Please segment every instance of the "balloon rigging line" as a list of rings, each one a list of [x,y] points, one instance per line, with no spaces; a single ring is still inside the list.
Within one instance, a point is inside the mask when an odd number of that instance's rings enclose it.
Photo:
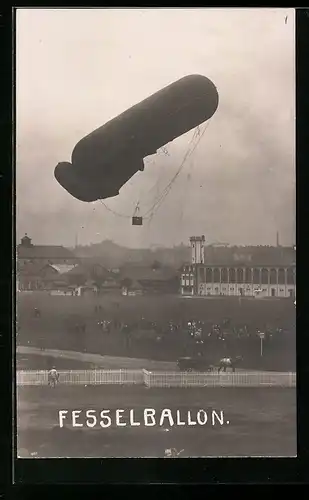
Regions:
[[[153,206],[145,213],[144,218],[147,218],[148,213],[152,213],[152,217],[156,211],[160,208],[171,189],[173,184],[180,173],[184,167],[186,161],[189,156],[192,155],[201,140],[209,125],[210,121],[208,121],[202,133],[200,134],[196,143],[193,147],[191,151],[190,151],[189,147],[180,166],[178,170],[165,189],[157,202],[155,202]]]
[[[187,158],[194,152],[201,140],[209,125],[210,119],[206,124],[206,125],[202,133],[200,133],[199,126],[195,128],[194,134],[193,135],[188,146],[188,148],[180,165],[176,173],[161,193],[150,209],[148,209],[142,219],[152,219],[154,215],[163,203],[165,199],[171,190],[172,186],[183,169],[185,165]],[[106,210],[121,218],[131,219],[133,217],[131,215],[123,214],[116,211],[107,206],[101,198],[100,202],[106,209]],[[190,151],[190,147],[192,143],[197,136],[198,138],[195,144]],[[139,202],[136,206],[139,211]],[[136,207],[134,213],[136,213]]]
[[[147,218],[147,216],[156,206],[162,198],[168,189],[168,193],[169,191],[169,187],[171,186],[178,176],[183,168],[185,162],[190,153],[190,147],[197,135],[197,129],[195,129],[194,133],[191,139],[184,157],[182,162],[176,173],[173,177],[172,179],[163,190],[157,197],[157,198],[151,207],[144,215],[144,218]]]

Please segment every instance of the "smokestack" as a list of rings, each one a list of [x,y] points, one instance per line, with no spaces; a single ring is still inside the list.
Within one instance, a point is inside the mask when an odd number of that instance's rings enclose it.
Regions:
[[[280,246],[279,241],[279,232],[277,232],[276,235],[276,246],[279,247]]]

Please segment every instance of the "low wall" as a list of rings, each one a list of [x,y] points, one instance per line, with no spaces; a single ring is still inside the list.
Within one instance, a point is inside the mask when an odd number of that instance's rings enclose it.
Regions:
[[[70,371],[59,371],[59,383],[67,385],[75,385],[126,384],[130,385],[137,384],[141,384],[147,387],[159,387],[163,388],[174,387],[266,387],[296,387],[296,373],[292,372],[287,373],[275,372],[258,372],[216,373],[198,373],[176,372],[150,372],[146,370],[72,370]],[[16,382],[18,386],[34,386],[47,385],[48,381],[48,371],[25,371],[21,370],[17,372]]]

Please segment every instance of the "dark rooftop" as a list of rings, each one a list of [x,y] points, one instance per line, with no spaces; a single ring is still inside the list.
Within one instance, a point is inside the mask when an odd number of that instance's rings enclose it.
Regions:
[[[248,246],[244,247],[205,246],[205,264],[210,266],[219,265],[268,266],[286,266],[295,265],[296,261],[296,252],[293,247]]]
[[[177,276],[177,272],[173,269],[169,267],[165,266],[161,266],[154,269],[150,266],[127,265],[120,269],[120,279],[129,278],[136,281],[167,281],[172,279]]]
[[[43,259],[47,260],[58,259],[75,259],[75,256],[72,251],[62,246],[48,245],[33,245],[30,239],[26,233],[17,248],[17,255],[19,259]]]
[[[32,247],[28,247],[18,246],[18,258],[27,259],[72,259],[76,257],[71,251],[66,248],[62,246],[53,246],[33,245]]]

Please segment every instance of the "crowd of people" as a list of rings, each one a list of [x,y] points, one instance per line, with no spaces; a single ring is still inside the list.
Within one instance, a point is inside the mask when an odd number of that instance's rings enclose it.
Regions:
[[[251,355],[258,355],[262,338],[265,351],[274,351],[287,342],[294,338],[293,327],[284,327],[279,324],[247,323],[237,323],[231,318],[226,317],[217,322],[190,317],[185,318],[153,320],[137,314],[128,321],[121,313],[119,309],[113,315],[103,309],[101,305],[96,305],[91,315],[85,318],[81,316],[68,318],[66,325],[68,333],[76,350],[91,352],[91,339],[96,337],[101,346],[113,346],[120,342],[124,350],[123,355],[139,357],[140,352],[145,351],[150,355],[160,350],[176,354],[174,356],[215,353],[220,356]],[[44,312],[35,307],[33,316],[38,320],[44,317]],[[45,344],[42,339],[42,349]]]
[[[139,321],[125,322],[118,320],[107,319],[99,320],[97,324],[99,328],[102,332],[109,333],[119,330],[134,335],[134,332],[141,331],[153,332],[154,336],[157,340],[170,337],[185,332],[189,337],[193,338],[197,341],[207,341],[208,339],[222,341],[227,341],[230,339],[247,339],[260,338],[262,333],[264,340],[274,340],[282,338],[283,335],[288,333],[288,330],[278,326],[266,325],[263,329],[246,324],[233,324],[230,319],[225,319],[219,323],[210,323],[205,321],[192,319],[188,321],[178,321],[172,320],[164,321],[151,321],[141,317]]]

